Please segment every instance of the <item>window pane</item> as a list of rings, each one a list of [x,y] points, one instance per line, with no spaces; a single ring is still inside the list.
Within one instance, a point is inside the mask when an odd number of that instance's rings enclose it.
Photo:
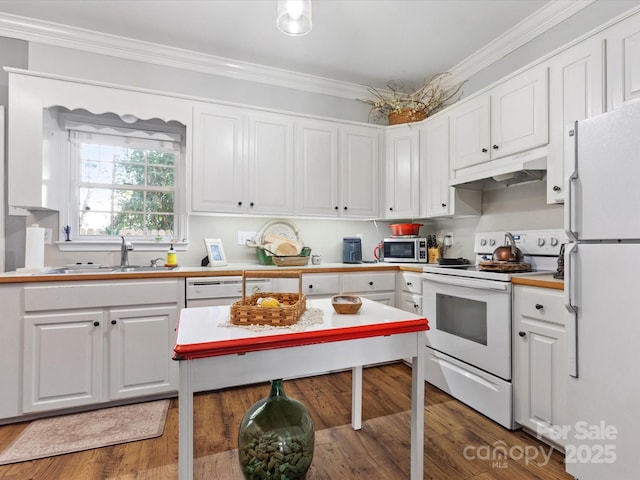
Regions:
[[[145,210],[144,197],[144,191],[122,190],[118,189],[113,191],[114,201],[114,211],[119,212],[142,212]]]
[[[166,186],[171,187],[175,185],[174,168],[161,167],[149,166],[147,170],[147,185],[152,186]]]
[[[85,212],[80,214],[80,235],[103,235],[112,234],[111,219],[111,214],[104,212]]]
[[[148,233],[152,234],[156,231],[169,231],[173,230],[173,215],[154,215],[152,214],[147,216],[147,225]]]
[[[150,151],[148,153],[148,160],[147,160],[149,164],[157,165],[174,166],[175,164],[175,154],[170,152]]]
[[[174,194],[171,192],[147,192],[146,197],[147,198],[146,211],[151,212],[155,212],[172,213],[174,210]]]
[[[117,163],[114,167],[115,169],[114,182],[112,183],[130,185],[145,185],[145,165],[140,165],[121,163]]]
[[[143,235],[146,233],[144,227],[144,214],[121,214],[114,214],[114,227],[123,234],[134,235]]]
[[[112,190],[108,189],[92,188],[79,188],[79,202],[80,212],[97,211],[112,211]]]

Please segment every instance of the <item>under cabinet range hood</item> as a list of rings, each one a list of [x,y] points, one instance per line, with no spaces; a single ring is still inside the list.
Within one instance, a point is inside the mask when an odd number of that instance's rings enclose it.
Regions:
[[[512,185],[539,181],[543,180],[546,174],[547,162],[547,146],[539,148],[459,169],[452,172],[453,177],[449,183],[452,187],[475,190],[491,190],[506,187]]]

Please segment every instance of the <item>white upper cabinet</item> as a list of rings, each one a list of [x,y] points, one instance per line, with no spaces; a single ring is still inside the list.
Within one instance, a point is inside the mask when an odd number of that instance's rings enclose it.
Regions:
[[[449,116],[444,115],[428,119],[422,123],[420,128],[421,200],[421,216],[426,218],[459,215],[467,216],[472,215],[480,215],[482,194],[480,191],[457,189],[449,186],[449,151],[450,147],[449,136]]]
[[[453,107],[450,112],[451,124],[451,167],[454,172],[469,167],[516,153],[528,150],[547,143],[548,135],[547,68],[536,67],[526,71],[496,86],[485,94],[471,99]]]
[[[341,167],[340,188],[340,201],[341,215],[345,217],[355,217],[374,218],[378,216],[379,208],[379,161],[381,137],[381,130],[376,127],[371,127],[351,125],[343,125],[340,130],[341,147],[340,152]]]
[[[194,108],[193,130],[194,146],[191,179],[192,192],[191,207],[193,212],[285,214],[292,212],[293,194],[293,122],[285,115],[248,111],[244,109],[224,106],[203,104]]]
[[[297,159],[296,182],[297,183],[295,209],[297,214],[335,217],[339,216],[339,163],[338,140],[338,127],[334,122],[308,119],[297,121],[296,128],[296,155]]]
[[[229,213],[242,212],[245,200],[244,179],[247,166],[244,158],[243,115],[240,109],[228,107],[215,107],[206,105],[194,107],[193,132],[193,161],[191,169],[191,210],[198,212],[225,212]]]
[[[293,134],[293,122],[290,117],[284,115],[252,112],[248,117],[249,129],[248,142],[249,146],[248,165],[248,184],[247,195],[248,205],[244,202],[248,213],[267,214],[290,214],[293,210],[293,183],[294,179]]]
[[[343,124],[327,121],[308,119],[298,119],[296,123],[296,167],[297,171],[295,213],[299,215],[308,215],[334,217],[373,218],[378,217],[378,189],[379,149],[381,134],[381,128]]]
[[[547,166],[547,203],[562,203],[564,199],[564,173],[565,153],[573,142],[568,131],[573,129],[573,123],[604,112],[604,54],[602,37],[588,39],[553,57],[548,61],[550,86],[549,143]]]
[[[607,110],[615,109],[623,103],[640,97],[640,14],[637,14],[606,30],[607,60]]]
[[[420,203],[419,188],[420,180],[419,157],[419,129],[413,124],[400,127],[394,127],[385,131],[386,147],[386,177],[385,218],[389,219],[404,218],[417,218],[420,213]]]

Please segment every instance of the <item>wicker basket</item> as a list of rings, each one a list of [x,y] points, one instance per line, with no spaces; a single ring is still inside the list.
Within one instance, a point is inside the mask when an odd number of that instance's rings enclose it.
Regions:
[[[423,120],[427,118],[427,114],[423,112],[418,111],[414,112],[410,109],[404,109],[399,112],[390,112],[388,115],[388,124],[393,125],[417,122]]]
[[[254,271],[244,271],[243,275],[242,288],[242,299],[233,303],[230,309],[230,320],[233,325],[260,325],[287,326],[297,322],[306,309],[306,297],[302,292],[302,271],[280,272]],[[248,297],[246,295],[246,278],[298,278],[298,293],[257,292]],[[281,307],[262,307],[257,304],[258,298],[271,297],[280,301]]]

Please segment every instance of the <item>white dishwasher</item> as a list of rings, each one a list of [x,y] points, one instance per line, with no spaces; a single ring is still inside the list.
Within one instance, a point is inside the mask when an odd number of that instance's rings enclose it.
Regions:
[[[242,276],[224,276],[220,277],[186,277],[186,307],[216,306],[221,305],[228,305],[242,298]],[[261,278],[248,278],[246,281],[246,295],[248,296],[258,291],[268,292],[272,291],[272,280]]]

